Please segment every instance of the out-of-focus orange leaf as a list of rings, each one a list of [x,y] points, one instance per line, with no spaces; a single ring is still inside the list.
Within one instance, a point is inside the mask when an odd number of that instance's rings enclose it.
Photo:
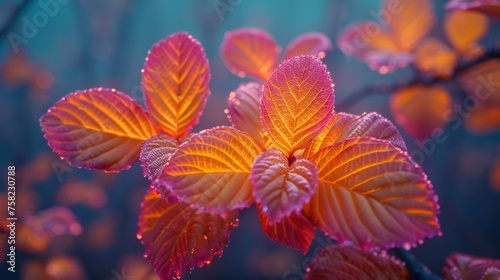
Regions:
[[[437,128],[442,129],[447,121],[446,116],[446,112],[451,109],[452,101],[451,97],[445,88],[440,86],[413,85],[399,90],[392,94],[390,101],[390,108],[396,122],[400,125],[412,136],[418,139],[427,139]]]
[[[95,88],[72,93],[63,98],[44,115],[40,119],[40,123],[50,147],[63,158],[75,165],[89,169],[99,169],[111,172],[117,172],[129,168],[139,157],[140,147],[143,141],[159,133],[149,119],[149,115],[137,102],[126,95],[113,89]]]
[[[113,213],[108,212],[103,214],[97,219],[93,221],[85,227],[83,238],[86,245],[89,248],[96,250],[102,249],[107,247],[112,244],[115,240],[115,236],[117,229],[117,216]]]
[[[488,29],[488,20],[486,16],[480,13],[471,11],[454,11],[446,14],[444,22],[444,28],[448,39],[455,48],[461,54],[467,58],[478,56],[483,52],[481,47],[477,43],[486,33]]]
[[[387,141],[364,137],[344,141],[322,149],[309,159],[317,165],[319,172],[319,185],[316,192],[312,197],[309,203],[304,206],[304,216],[310,219],[313,224],[335,239],[341,244],[351,244],[365,249],[384,248],[415,244],[422,241],[426,237],[432,237],[440,232],[437,216],[438,212],[437,197],[434,193],[431,185],[422,169],[412,161],[408,154],[396,148]]]
[[[288,157],[297,150],[303,148],[316,136],[320,133],[333,114],[334,104],[333,85],[326,67],[319,58],[312,56],[299,56],[285,61],[276,69],[265,84],[260,107],[263,129],[268,133],[271,140],[276,149],[282,152]]]
[[[23,251],[29,253],[42,253],[46,251],[50,244],[53,238],[53,235],[47,232],[41,232],[37,231],[34,227],[23,224],[21,224],[16,227],[16,236],[17,246]]]
[[[66,181],[59,189],[57,195],[57,199],[61,204],[66,205],[81,204],[91,208],[98,208],[102,207],[107,203],[108,199],[107,194],[99,183],[95,181]]]
[[[331,246],[322,250],[313,260],[308,266],[306,275],[304,277],[305,280],[327,279],[340,279],[344,280],[351,279],[380,279],[403,280],[409,279],[408,273],[403,263],[388,256],[382,253],[365,252],[352,247],[343,247]]]
[[[255,28],[242,28],[226,33],[220,51],[224,62],[231,72],[241,77],[248,75],[258,79],[265,82],[275,68],[277,62],[280,49],[276,44],[273,37],[263,30]]]
[[[317,32],[309,32],[301,35],[294,39],[287,47],[283,56],[283,60],[296,56],[305,55],[314,55],[320,58],[325,58],[326,52],[332,50],[333,48],[332,44],[328,37],[325,34]]]
[[[305,159],[299,159],[289,163],[288,159],[282,152],[275,150],[268,150],[259,156],[252,165],[251,176],[251,180],[254,190],[253,192],[256,202],[262,206],[262,212],[267,216],[269,224],[273,224],[294,213],[300,213],[304,203],[307,203],[316,190],[318,183],[318,171],[314,163]]]
[[[500,260],[496,260],[487,258],[481,258],[463,254],[455,253],[449,256],[446,260],[445,265],[443,268],[443,276],[447,279],[472,280],[482,280],[499,279],[497,278],[500,274]]]
[[[246,208],[253,203],[252,186],[249,178],[252,165],[254,161],[265,149],[250,135],[230,127],[219,127],[207,130],[194,135],[179,147],[174,154],[170,157],[169,161],[158,180],[160,185],[157,189],[166,199],[171,192],[181,201],[205,212],[216,213],[223,213],[230,210]]]
[[[237,211],[233,211],[224,215],[199,213],[189,205],[180,202],[170,203],[165,200],[153,189],[148,189],[143,201],[138,225],[139,229],[137,236],[145,247],[145,255],[161,279],[181,278],[184,270],[191,272],[195,266],[201,267],[211,263],[213,256],[221,256],[224,248],[228,243],[231,230],[238,225]]]
[[[160,280],[160,279],[149,264],[147,260],[141,255],[126,255],[120,260],[119,265],[122,269],[122,271],[117,271],[117,275],[130,275],[133,279],[141,280]],[[120,280],[119,278],[115,280]]]
[[[47,263],[45,269],[46,273],[50,276],[52,280],[69,280],[67,279],[76,280],[83,280],[88,279],[80,261],[76,258],[68,255],[59,255],[51,258]]]
[[[28,260],[24,262],[21,268],[20,277],[21,280],[54,280],[47,274],[44,263],[42,261]]]
[[[185,137],[197,123],[210,93],[209,87],[210,69],[203,49],[199,42],[187,33],[182,32],[174,34],[154,45],[149,53],[144,66],[141,84],[145,93],[145,104],[149,111],[152,119],[159,129],[168,135],[179,140]]]
[[[6,61],[0,67],[0,75],[5,82],[7,84],[11,86],[18,86],[22,84],[32,84],[37,67],[29,60],[27,54],[23,51],[21,51],[16,53],[12,53],[8,56]]]
[[[490,177],[490,183],[492,188],[497,191],[500,191],[500,157],[496,159],[493,166]]]
[[[455,52],[439,39],[431,38],[422,42],[415,51],[415,66],[422,72],[441,78],[447,78],[451,76],[458,61],[457,55]]]
[[[467,119],[465,121],[465,126],[467,129],[469,131],[476,134],[485,134],[492,133],[496,131],[500,130],[500,106],[482,106],[480,105],[477,110],[471,112]]]
[[[452,10],[467,10],[478,11],[493,16],[500,17],[500,0],[451,0],[445,4],[445,8]]]
[[[280,221],[271,225],[269,222],[268,217],[262,211],[262,205],[257,204],[259,212],[259,217],[264,233],[272,240],[281,244],[288,246],[306,254],[315,235],[314,226],[300,213],[294,213],[288,217],[284,218]]]

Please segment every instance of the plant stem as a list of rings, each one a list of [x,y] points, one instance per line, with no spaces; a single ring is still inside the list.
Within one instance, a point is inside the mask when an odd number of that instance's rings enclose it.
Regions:
[[[432,273],[426,266],[419,262],[411,255],[409,251],[402,248],[396,248],[390,250],[396,257],[404,262],[409,273],[409,279],[422,280],[441,280],[442,278]]]

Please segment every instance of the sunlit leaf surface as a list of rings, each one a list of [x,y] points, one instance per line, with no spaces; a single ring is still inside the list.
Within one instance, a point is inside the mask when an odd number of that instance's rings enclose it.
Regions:
[[[404,263],[395,260],[386,255],[369,252],[365,252],[352,247],[343,247],[331,246],[322,250],[313,260],[309,265],[304,280],[330,279],[333,280],[370,279],[377,279],[398,280],[409,279],[408,272],[404,267]]]
[[[391,111],[397,123],[403,127],[410,135],[418,139],[425,139],[431,136],[436,129],[442,130],[447,121],[447,114],[451,110],[452,100],[448,92],[444,87],[438,86],[414,85],[399,90],[392,94],[390,100],[390,105]]]
[[[164,196],[168,189],[183,202],[203,211],[217,213],[222,213],[230,210],[248,207],[253,202],[252,189],[250,181],[250,170],[254,161],[265,149],[248,134],[229,127],[220,127],[207,130],[193,136],[179,147],[177,151],[173,154],[159,179],[160,185],[158,189]]]
[[[138,159],[141,145],[143,141],[159,133],[149,119],[148,113],[141,108],[137,102],[125,95],[112,89],[95,88],[72,93],[63,98],[52,107],[40,119],[41,126],[50,147],[63,158],[76,166],[91,169],[99,169],[107,171],[118,171],[129,168],[131,164]]]
[[[265,84],[260,108],[264,130],[268,132],[274,146],[288,157],[295,151],[305,147],[313,138],[319,134],[333,114],[334,102],[333,85],[326,68],[318,57],[308,56],[300,56],[287,60],[280,65]]]
[[[454,253],[447,258],[443,270],[443,275],[445,279],[462,280],[496,280],[500,275],[500,260],[495,260],[493,259],[476,257],[464,254]]]
[[[301,35],[294,39],[287,47],[283,56],[284,60],[295,56],[306,55],[314,55],[320,58],[324,58],[326,52],[332,50],[333,48],[332,44],[329,38],[325,34],[317,32],[309,32]]]
[[[273,224],[269,224],[268,216],[262,212],[262,206],[258,204],[259,213],[259,217],[263,230],[268,237],[274,241],[284,245],[288,246],[306,254],[315,235],[314,227],[301,213],[293,213],[289,216],[284,218],[280,221]]]
[[[221,256],[223,250],[229,241],[229,236],[232,230],[238,223],[237,212],[232,212],[222,216],[214,214],[199,213],[188,205],[180,202],[170,203],[165,200],[153,189],[148,189],[143,201],[138,224],[139,230],[137,236],[145,247],[145,255],[161,279],[181,278],[183,271],[191,272],[195,266],[201,267],[211,262],[213,256]]]
[[[273,37],[265,31],[257,28],[242,28],[227,33],[221,46],[221,55],[225,64],[233,74],[243,77],[248,75],[258,79],[264,82],[270,76],[276,65],[278,58],[279,48],[276,44]]]
[[[203,49],[199,42],[190,35],[184,32],[174,34],[154,45],[150,50],[143,69],[142,84],[145,94],[145,103],[155,124],[166,134],[175,138],[180,139],[187,135],[196,124],[202,112],[209,94],[210,69]]]
[[[333,116],[320,134],[314,138],[312,142],[305,148],[303,155],[304,158],[311,158],[318,150],[351,138],[362,137],[371,137],[377,139],[386,140],[390,142],[395,146],[404,150],[407,148],[402,137],[396,127],[388,120],[375,112],[361,114],[359,115],[355,115],[344,113],[337,113]]]
[[[282,152],[275,150],[268,150],[258,157],[253,164],[251,172],[251,181],[254,188],[254,194],[256,202],[262,205],[262,211],[268,218],[269,223],[273,224],[294,213],[300,213],[304,203],[307,203],[315,191],[318,184],[318,171],[314,163],[304,159],[300,159],[295,161],[290,164],[288,159]]]
[[[412,161],[407,154],[396,148],[390,142],[369,138],[354,138],[320,150],[311,160],[317,165],[319,172],[319,187],[309,203],[304,208],[304,214],[319,228],[342,244],[353,244],[362,248],[387,248],[406,244],[411,245],[422,242],[424,237],[431,237],[439,233],[437,197],[433,192],[431,183],[427,179],[421,168]]]

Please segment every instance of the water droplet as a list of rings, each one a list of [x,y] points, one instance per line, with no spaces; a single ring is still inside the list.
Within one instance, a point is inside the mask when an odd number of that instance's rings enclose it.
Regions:
[[[203,237],[206,241],[208,238],[208,236],[207,235],[203,235]]]
[[[405,250],[410,250],[411,248],[411,244],[409,243],[405,243],[404,242],[403,247]]]
[[[326,55],[325,52],[322,51],[318,53],[318,57],[321,59],[323,59],[325,56]]]
[[[268,211],[268,207],[267,206],[263,206],[262,211],[264,212],[262,213],[267,213]]]
[[[226,114],[229,114],[229,109],[224,109],[224,113]]]
[[[247,74],[243,71],[239,71],[238,74],[238,75],[240,78],[244,78],[246,75]]]

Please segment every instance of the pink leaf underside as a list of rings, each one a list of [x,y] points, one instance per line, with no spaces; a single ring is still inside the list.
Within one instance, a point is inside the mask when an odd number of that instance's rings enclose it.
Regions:
[[[131,164],[138,159],[142,142],[158,133],[157,129],[153,126],[146,111],[142,109],[136,101],[114,89],[94,88],[72,93],[61,99],[44,115],[40,119],[41,126],[50,147],[63,158],[76,166],[88,169],[98,169],[110,172],[117,172],[129,168]]]
[[[301,213],[293,213],[289,216],[284,218],[278,222],[270,225],[267,215],[262,212],[262,206],[258,203],[259,217],[264,232],[271,240],[290,247],[306,254],[310,246],[315,235],[315,228]]]
[[[443,270],[443,275],[445,279],[462,280],[497,280],[500,276],[500,260],[495,260],[493,259],[476,257],[464,254],[454,253],[447,258]]]
[[[237,211],[222,215],[199,213],[188,205],[179,202],[170,203],[165,200],[153,189],[148,189],[141,206],[141,211],[138,224],[139,229],[137,236],[145,247],[145,255],[161,279],[181,278],[183,271],[191,272],[195,266],[201,267],[210,263],[214,255],[220,257],[223,250],[229,242],[229,236],[231,232],[238,224]]]
[[[250,181],[250,174],[251,166],[256,158],[265,150],[251,135],[231,127],[217,127],[194,135],[179,147],[169,160],[158,180],[160,184],[158,189],[164,196],[169,190],[180,200],[204,212],[217,213],[223,213],[230,210],[245,208],[253,203],[252,188]]]
[[[338,240],[340,244],[351,244],[364,249],[387,248],[405,245],[413,245],[423,242],[423,238],[440,234],[437,216],[438,211],[437,198],[433,191],[432,186],[419,166],[414,163],[406,153],[394,147],[391,143],[371,138],[353,138],[322,149],[309,159],[317,165],[319,172],[319,186],[308,204],[304,205],[304,215],[311,220],[313,224],[332,237]]]
[[[140,159],[143,170],[143,176],[147,178],[151,183],[151,184],[157,186],[156,181],[164,168],[170,155],[174,153],[178,146],[177,140],[169,136],[164,134],[160,134],[149,139],[144,142],[141,147]]]
[[[259,110],[260,100],[262,94],[263,86],[261,83],[254,82],[250,82],[245,84],[241,84],[235,91],[231,92],[227,100],[228,106],[226,111],[228,115],[228,119],[232,122],[234,127],[240,130],[248,133],[261,143],[265,143],[265,138],[261,123]]]
[[[271,74],[275,67],[278,59],[279,48],[276,44],[273,37],[265,31],[257,28],[241,28],[227,33],[221,46],[221,55],[225,64],[232,73],[241,77],[248,75],[258,79],[265,82]]]
[[[445,8],[451,10],[469,10],[482,12],[495,17],[500,17],[500,0],[451,0],[445,4]]]
[[[74,235],[79,235],[82,231],[82,227],[80,223],[77,218],[72,211],[65,207],[57,206],[45,210],[40,212],[35,215],[31,216],[29,215],[24,218],[24,224],[33,228],[35,233],[39,235],[47,234],[51,236],[55,236],[67,234]]]
[[[303,148],[320,133],[333,114],[334,102],[333,85],[326,68],[316,56],[301,56],[288,59],[280,65],[265,84],[260,107],[263,127],[268,133],[274,147],[282,152],[288,157],[295,151]]]
[[[210,71],[209,65],[203,49],[199,42],[190,35],[184,32],[174,34],[154,45],[150,50],[143,69],[142,84],[145,94],[145,103],[155,124],[166,134],[177,139],[185,137],[198,122],[210,93],[209,89]]]
[[[315,191],[318,184],[318,171],[314,163],[304,159],[300,159],[295,161],[289,165],[288,159],[282,152],[275,150],[268,150],[259,156],[255,161],[252,167],[251,176],[251,181],[254,188],[253,192],[256,202],[262,205],[262,211],[268,218],[270,224],[281,221],[284,217],[288,217],[293,213],[300,213],[304,203],[307,203]]]
[[[327,51],[331,51],[333,48],[332,44],[330,40],[325,34],[317,32],[309,32],[301,35],[294,39],[287,47],[283,56],[283,60],[296,56],[305,55],[314,55],[320,58],[324,58]]]
[[[368,137],[388,141],[397,147],[403,150],[406,150],[406,146],[404,140],[395,126],[387,119],[376,113],[372,112],[373,113],[365,113],[361,115],[355,115],[344,113],[336,113],[330,120],[322,132],[312,140],[312,142],[305,148],[303,155],[304,158],[310,158],[319,150],[326,147],[346,140],[351,138],[364,137]]]
[[[332,246],[324,249],[317,255],[309,265],[306,273],[304,277],[305,280],[330,279],[335,280],[372,279],[382,279],[401,280],[408,279],[408,273],[404,266],[401,262],[381,253],[365,252],[352,247],[342,247]]]

